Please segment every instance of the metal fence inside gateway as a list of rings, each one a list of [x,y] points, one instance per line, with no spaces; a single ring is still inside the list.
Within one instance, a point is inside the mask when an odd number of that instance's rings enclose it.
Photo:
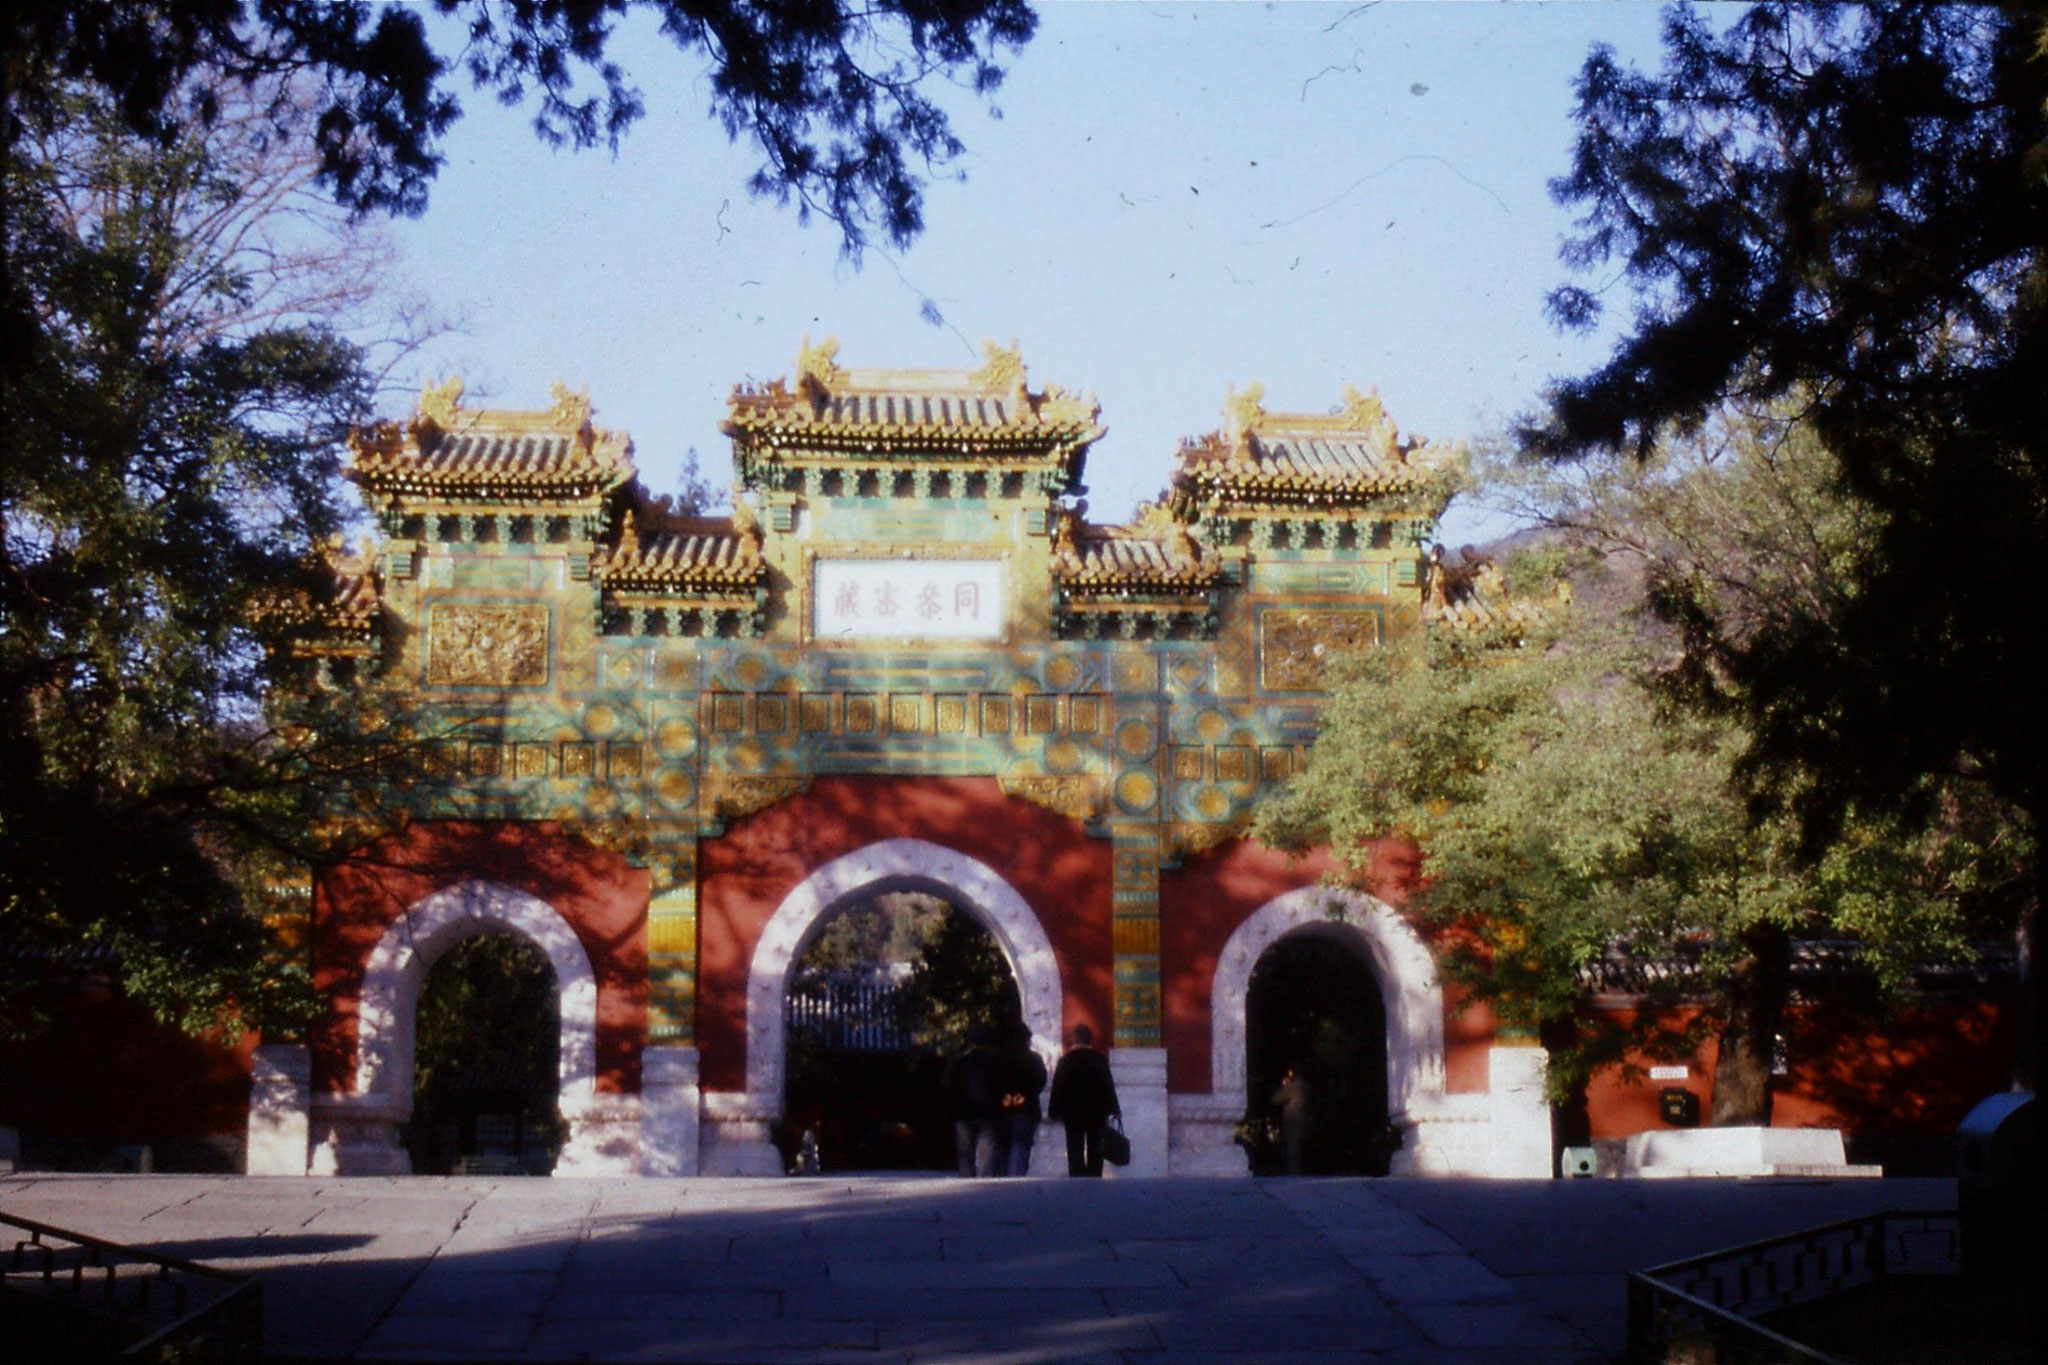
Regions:
[[[906,1014],[907,965],[898,964],[878,969],[802,971],[793,980],[787,1000],[789,1034],[819,1047],[834,1051],[887,1052],[909,1048],[913,1040]]]

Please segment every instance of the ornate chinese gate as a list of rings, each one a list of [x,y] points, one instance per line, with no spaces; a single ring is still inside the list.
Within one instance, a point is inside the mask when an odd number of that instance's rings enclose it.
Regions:
[[[340,604],[305,641],[327,687],[353,691],[405,741],[366,808],[407,818],[315,888],[315,970],[331,1011],[312,1048],[312,1159],[324,1170],[388,1165],[407,1098],[377,1079],[378,1058],[404,1053],[409,1020],[387,1003],[418,917],[518,905],[522,924],[566,925],[584,949],[592,1031],[569,1116],[574,1169],[680,1173],[771,1170],[766,1134],[780,1103],[782,977],[806,933],[845,897],[903,886],[937,890],[991,926],[1013,960],[1041,1047],[1078,1021],[1108,1035],[1141,1172],[1243,1170],[1229,1132],[1243,1112],[1243,988],[1260,945],[1315,918],[1348,926],[1387,998],[1390,1109],[1406,1140],[1396,1169],[1510,1169],[1494,1137],[1527,1124],[1527,1050],[1473,1046],[1447,1063],[1444,1018],[1427,951],[1384,905],[1313,890],[1323,864],[1291,861],[1239,837],[1261,788],[1299,771],[1315,734],[1325,657],[1419,628],[1427,541],[1453,481],[1457,454],[1399,434],[1375,398],[1349,390],[1332,416],[1266,413],[1258,387],[1230,399],[1224,429],[1181,445],[1165,492],[1127,525],[1090,524],[1076,496],[1100,412],[1090,396],[1028,384],[1020,356],[991,346],[975,372],[843,370],[830,343],[802,351],[793,378],[734,390],[726,423],[738,474],[730,517],[686,516],[640,485],[626,436],[593,426],[588,399],[559,389],[549,411],[471,410],[456,383],[427,392],[414,419],[360,437],[352,473],[381,520],[383,540],[346,565]]]

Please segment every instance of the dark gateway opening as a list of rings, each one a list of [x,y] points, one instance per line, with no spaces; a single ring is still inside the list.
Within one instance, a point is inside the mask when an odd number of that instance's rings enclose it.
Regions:
[[[484,933],[457,944],[432,965],[422,988],[417,1016],[413,1114],[404,1134],[415,1174],[549,1174],[562,1140],[559,1097],[560,1001],[553,970],[541,948],[511,933]]]
[[[1332,937],[1305,930],[1282,939],[1263,955],[1254,968],[1247,1000],[1247,1068],[1249,1103],[1244,1132],[1254,1174],[1286,1174],[1288,1157],[1279,1095],[1289,1069],[1296,1069],[1305,1082],[1308,1117],[1301,1152],[1302,1174],[1385,1175],[1394,1146],[1387,1106],[1386,1026],[1380,988],[1371,967],[1352,947]]]
[[[854,904],[834,914],[799,957],[791,973],[787,1010],[786,1118],[775,1136],[788,1169],[798,1166],[806,1132],[814,1135],[819,1170],[954,1170],[954,1136],[941,1085],[947,1062],[968,1048],[968,1033],[978,1025],[1014,1028],[1022,1018],[1015,976],[994,935],[971,915],[936,896],[899,891]]]

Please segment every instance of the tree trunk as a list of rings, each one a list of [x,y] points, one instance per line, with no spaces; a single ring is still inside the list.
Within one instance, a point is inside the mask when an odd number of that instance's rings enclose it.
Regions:
[[[1714,1076],[1709,1124],[1713,1126],[1769,1126],[1772,1109],[1771,1074],[1776,1042],[1789,989],[1790,937],[1778,925],[1758,924],[1744,933],[1740,941],[1742,953],[1728,982],[1727,1009]]]
[[[1559,1171],[1559,1159],[1564,1148],[1591,1146],[1592,1140],[1588,1087],[1584,1079],[1576,1079],[1567,1098],[1553,1101],[1551,1107],[1552,1173]],[[1581,1041],[1579,1025],[1575,1016],[1561,1019],[1546,1019],[1539,1022],[1538,1040],[1553,1059],[1577,1049]]]

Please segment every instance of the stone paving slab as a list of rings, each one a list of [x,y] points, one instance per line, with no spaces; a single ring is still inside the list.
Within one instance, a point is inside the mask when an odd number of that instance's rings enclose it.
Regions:
[[[1953,1182],[1934,1181],[982,1181],[877,1177],[805,1180],[278,1179],[0,1176],[0,1210],[265,1277],[267,1350],[278,1359],[616,1361],[807,1365],[811,1362],[1128,1365],[1472,1364],[1505,1360],[1546,1365],[1600,1365],[1619,1356],[1625,1319],[1624,1271],[1878,1209],[1953,1206]]]

